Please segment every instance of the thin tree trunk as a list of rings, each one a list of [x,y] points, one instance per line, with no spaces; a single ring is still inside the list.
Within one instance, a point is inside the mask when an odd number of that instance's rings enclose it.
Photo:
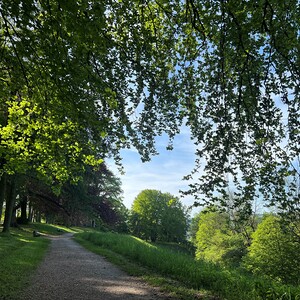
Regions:
[[[41,214],[39,211],[35,213],[37,214],[34,216],[36,216],[36,220],[34,220],[38,223],[41,223]]]
[[[2,215],[3,205],[5,200],[6,190],[6,175],[5,173],[1,176],[0,183],[0,220],[1,222]]]
[[[11,176],[11,181],[9,187],[8,194],[6,200],[6,204],[5,217],[3,227],[3,232],[5,232],[9,233],[12,217],[13,212],[16,198],[16,183],[15,176]]]
[[[29,202],[29,211],[28,218],[29,222],[33,222],[33,208],[30,200]]]

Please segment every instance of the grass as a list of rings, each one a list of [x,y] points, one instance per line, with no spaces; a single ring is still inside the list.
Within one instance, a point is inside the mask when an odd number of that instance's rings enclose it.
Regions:
[[[168,249],[173,251],[177,253],[186,254],[194,256],[195,250],[193,246],[189,245],[173,243],[165,242],[156,242],[156,245],[160,246],[160,247]]]
[[[60,235],[64,233],[76,233],[85,231],[81,228],[77,227],[71,227],[73,228],[58,225],[54,225],[42,223],[31,223],[33,224],[26,225],[22,225],[22,229],[26,231],[31,232],[34,230],[35,230],[43,234],[52,235]]]
[[[21,229],[12,228],[10,234],[0,233],[0,299],[16,299],[23,289],[30,281],[31,276],[43,258],[49,245],[50,240],[42,237],[34,238],[32,234],[33,230],[37,230],[43,234],[57,235],[72,230],[64,227],[36,223],[24,226]],[[77,233],[80,230],[76,230]]]
[[[86,232],[75,235],[76,239],[89,249],[95,252],[103,255],[113,262],[119,265],[130,274],[140,276],[145,272],[147,280],[160,286],[183,299],[205,299],[252,300],[274,300],[278,299],[285,300],[300,299],[300,287],[287,286],[243,273],[241,271],[233,269],[225,269],[203,261],[195,261],[191,256],[174,252],[162,247],[151,244],[134,237],[127,235],[122,235],[110,233],[90,233]],[[216,295],[213,299],[211,294]]]
[[[181,253],[171,244],[171,250],[165,245],[151,244],[131,236],[111,233],[93,232],[85,232],[80,228],[69,228],[44,224],[32,224],[19,229],[12,229],[10,235],[0,233],[0,299],[17,299],[23,289],[30,281],[31,276],[43,258],[49,245],[49,240],[42,237],[36,238],[32,237],[32,231],[36,230],[44,234],[56,235],[65,232],[77,232],[74,238],[91,251],[102,255],[132,275],[140,276],[153,285],[160,286],[163,290],[180,299],[194,299],[263,300],[271,299],[276,300],[300,300],[300,287],[286,286],[242,273],[237,270],[224,269],[212,264],[201,261],[196,262],[190,255]]]
[[[142,277],[145,281],[154,286],[159,286],[161,290],[168,293],[172,296],[172,295],[179,299],[193,300],[197,299],[206,300],[218,299],[210,292],[205,290],[197,290],[187,287],[183,284],[171,278],[162,275],[144,266],[136,261],[131,260],[127,257],[112,250],[108,247],[100,247],[96,244],[85,239],[86,234],[76,234],[74,239],[87,249],[108,259],[109,261],[118,266],[128,274],[134,276]]]

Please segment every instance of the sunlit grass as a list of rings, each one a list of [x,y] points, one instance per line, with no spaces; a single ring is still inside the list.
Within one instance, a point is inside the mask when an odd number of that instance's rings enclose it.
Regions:
[[[42,234],[55,235],[59,235],[67,232],[65,228],[60,228],[59,226],[42,223],[31,223],[33,224],[23,225],[22,224],[22,228],[24,231],[32,233],[34,230],[39,232]]]
[[[22,242],[28,243],[32,243],[35,241],[33,240],[25,239],[23,238],[18,239]]]
[[[4,234],[0,234],[0,268],[1,272],[0,281],[0,299],[14,299],[21,289],[25,286],[33,272],[44,256],[46,249],[48,248],[49,240],[42,238],[33,238],[31,233],[21,230],[13,229],[10,236]]]
[[[160,274],[161,278],[167,277],[180,283],[184,290],[181,294],[182,299],[190,299],[190,294],[186,292],[189,288],[195,296],[195,291],[199,291],[200,294],[208,294],[204,291],[209,291],[222,299],[242,300],[255,299],[259,300],[276,299],[300,299],[300,287],[296,287],[283,285],[260,278],[248,275],[239,270],[222,268],[204,261],[196,261],[189,255],[180,254],[169,250],[164,247],[155,246],[139,239],[128,235],[121,235],[110,233],[82,233],[75,236],[77,240],[84,240],[89,241],[92,245],[85,242],[85,246],[88,246],[92,250],[106,256],[113,257],[112,251],[118,254],[117,262],[126,259],[143,266],[153,272]]]
[[[22,290],[28,283],[32,274],[43,258],[50,242],[50,240],[43,237],[45,235],[58,235],[69,232],[73,233],[78,232],[82,232],[83,230],[79,228],[69,228],[62,226],[38,223],[32,223],[34,224],[24,225],[19,229],[13,228],[10,229],[10,234],[4,233],[0,233],[0,299],[15,299],[20,295]],[[39,238],[33,237],[34,229],[42,234]]]

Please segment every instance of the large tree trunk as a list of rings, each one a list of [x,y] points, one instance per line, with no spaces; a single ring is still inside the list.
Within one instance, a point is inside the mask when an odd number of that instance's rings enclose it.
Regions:
[[[23,197],[22,198],[20,202],[21,215],[19,219],[18,220],[18,224],[27,224],[28,222],[27,213],[27,209],[28,197],[27,195]]]
[[[3,232],[9,232],[14,208],[16,197],[16,183],[15,176],[11,176],[10,178],[10,182],[6,199],[6,204],[5,217],[3,227]]]
[[[6,190],[6,175],[5,173],[1,176],[0,183],[0,222],[2,217],[3,204],[5,200]]]

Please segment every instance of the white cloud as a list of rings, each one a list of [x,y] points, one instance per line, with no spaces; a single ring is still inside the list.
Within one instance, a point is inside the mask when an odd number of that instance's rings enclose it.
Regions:
[[[195,156],[195,146],[190,139],[189,130],[183,130],[181,134],[175,137],[174,144],[174,149],[171,151],[165,150],[168,143],[168,138],[164,136],[157,138],[157,149],[160,154],[156,156],[154,156],[150,162],[142,163],[140,157],[135,151],[129,150],[123,150],[121,154],[123,158],[123,163],[125,175],[121,175],[111,161],[108,162],[109,168],[122,180],[122,188],[124,192],[124,203],[126,207],[130,208],[136,196],[144,189],[154,189],[173,194],[175,196],[180,196],[179,190],[186,190],[188,187],[188,182],[182,180],[182,177],[190,173],[194,166]],[[193,199],[191,198],[182,199],[182,203],[188,206],[193,203]]]

